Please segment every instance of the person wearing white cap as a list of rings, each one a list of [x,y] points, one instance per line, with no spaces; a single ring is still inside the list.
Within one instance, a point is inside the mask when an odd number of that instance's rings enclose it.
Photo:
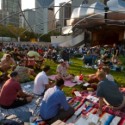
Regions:
[[[56,71],[57,73],[57,77],[55,78],[59,79],[57,78],[62,78],[63,80],[67,80],[75,78],[74,77],[74,75],[72,75],[68,74],[69,65],[67,61],[66,63],[63,59],[60,59],[59,62],[60,63],[57,67]]]

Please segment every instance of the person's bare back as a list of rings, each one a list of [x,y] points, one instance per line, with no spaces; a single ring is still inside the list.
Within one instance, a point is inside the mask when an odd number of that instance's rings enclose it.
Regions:
[[[13,68],[11,67],[16,65],[16,64],[13,58],[8,54],[7,54],[3,60],[2,58],[0,65],[0,69],[5,72],[10,69]]]

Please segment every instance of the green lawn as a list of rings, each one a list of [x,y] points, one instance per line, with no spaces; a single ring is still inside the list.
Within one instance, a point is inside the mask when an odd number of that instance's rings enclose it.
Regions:
[[[72,73],[76,75],[79,75],[81,71],[83,74],[84,75],[94,73],[96,72],[96,70],[87,68],[84,68],[82,67],[83,63],[82,65],[82,60],[75,58],[70,60],[74,63],[70,65],[69,73]],[[117,82],[120,86],[125,86],[125,71],[120,72],[112,71],[111,72],[111,73],[114,77]],[[69,97],[71,94],[73,89],[82,90],[83,90],[82,85],[78,85],[72,88],[66,87],[64,87],[64,91]],[[51,66],[51,69],[50,74],[55,74],[56,72],[56,66],[58,65],[53,62],[47,61],[44,63]],[[121,57],[122,60],[125,61],[125,59],[124,59]]]
[[[83,63],[82,65],[82,60],[75,58],[71,59],[72,63],[73,62],[70,66],[69,73],[77,75],[81,74],[80,73],[80,72],[84,75],[93,73],[97,72],[95,71],[97,70],[84,68],[82,67]],[[111,71],[111,73],[114,77],[117,82],[120,86],[125,86],[125,70],[121,72],[119,72]],[[48,60],[44,62],[45,65],[49,65],[51,66],[51,70],[49,74],[52,75],[50,74],[55,74],[56,72],[57,63],[56,65],[54,62]],[[64,91],[68,96],[71,95],[72,90],[75,89],[80,90],[84,89],[82,87],[82,85],[78,85],[72,88],[66,87],[64,87]],[[120,56],[120,60],[121,60],[125,68],[125,57]],[[0,54],[0,58],[1,58],[3,54],[1,52]]]
[[[0,52],[0,60],[2,58],[3,54],[4,53]]]

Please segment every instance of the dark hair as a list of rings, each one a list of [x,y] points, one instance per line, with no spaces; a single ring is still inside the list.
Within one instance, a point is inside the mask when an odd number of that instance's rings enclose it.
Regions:
[[[30,50],[34,50],[34,48],[32,47],[30,47]]]
[[[19,49],[15,48],[14,47],[14,51],[17,51]]]
[[[10,77],[16,77],[18,74],[18,72],[14,71],[10,74]]]
[[[56,82],[56,86],[60,87],[60,86],[64,85],[64,81],[61,77],[60,79],[57,79]]]
[[[43,67],[43,71],[48,72],[46,71],[50,70],[50,67],[51,66],[47,65]]]
[[[103,66],[102,69],[102,70],[108,74],[109,74],[110,70],[111,69],[107,66]]]
[[[9,54],[5,54],[7,55],[5,56],[10,58],[12,56]]]

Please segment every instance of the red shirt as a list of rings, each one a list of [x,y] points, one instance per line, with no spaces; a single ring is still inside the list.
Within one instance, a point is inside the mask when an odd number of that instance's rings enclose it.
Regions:
[[[20,86],[19,82],[15,81],[14,79],[10,78],[10,79],[6,81],[2,88],[0,92],[0,105],[6,106],[10,106],[16,99],[17,97],[17,93],[21,90],[21,86]]]
[[[43,53],[43,50],[42,49],[38,49],[38,53],[41,54]]]

